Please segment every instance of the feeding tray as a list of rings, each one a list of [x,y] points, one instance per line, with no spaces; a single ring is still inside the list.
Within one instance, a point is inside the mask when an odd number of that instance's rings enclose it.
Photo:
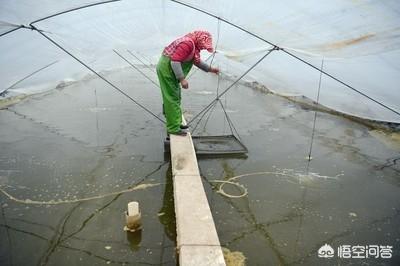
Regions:
[[[208,156],[217,155],[243,155],[248,152],[247,148],[233,135],[222,135],[218,136],[192,136],[193,142],[195,149],[197,155],[210,155]]]

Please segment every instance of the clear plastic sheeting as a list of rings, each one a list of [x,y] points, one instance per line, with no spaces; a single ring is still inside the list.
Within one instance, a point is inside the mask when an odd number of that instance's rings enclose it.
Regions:
[[[199,136],[203,142],[195,148],[213,156],[198,156],[198,165],[221,245],[244,255],[236,259],[250,265],[324,265],[327,260],[317,256],[321,245],[330,244],[335,250],[345,245],[393,247],[393,259],[369,258],[352,260],[336,257],[329,260],[333,264],[397,265],[400,260],[398,249],[400,238],[400,133],[371,127],[377,123],[358,118],[395,122],[384,126],[400,129],[400,102],[399,1],[389,0],[278,1],[244,0],[219,1],[125,0],[103,3],[98,0],[0,0],[0,247],[0,265],[178,265],[172,164],[162,151],[162,142],[166,137],[161,96],[155,68],[163,48],[176,38],[196,29],[205,29],[212,33],[217,54],[201,53],[202,59],[221,70],[220,76],[204,72],[194,67],[188,78],[189,90],[182,90],[182,108],[191,136]],[[123,231],[127,202],[139,201],[142,212],[143,231],[133,234]],[[221,141],[214,136],[236,136]],[[214,156],[232,152],[235,156]]]
[[[324,60],[324,71],[353,88],[365,94],[386,106],[382,106],[326,75],[322,77],[320,104],[338,111],[355,116],[381,121],[400,122],[400,96],[397,87],[400,82],[400,52],[400,16],[400,5],[398,1],[349,1],[339,0],[322,3],[318,1],[295,2],[291,1],[201,1],[127,1],[123,0],[87,7],[37,22],[34,26],[97,72],[129,67],[127,63],[116,55],[113,49],[125,54],[134,64],[154,67],[164,46],[177,37],[196,29],[207,29],[214,35],[214,45],[218,39],[217,54],[212,63],[221,68],[222,73],[233,78],[238,77],[248,69],[260,58],[276,45],[284,50],[274,51],[252,70],[243,80],[258,83],[279,94],[303,95],[312,100],[316,100],[321,62]],[[0,74],[1,83],[0,92],[47,64],[57,61],[54,65],[27,79],[10,89],[10,95],[21,93],[27,94],[54,88],[61,83],[81,78],[91,72],[34,30],[24,28],[16,29],[22,25],[28,28],[30,23],[56,13],[96,3],[95,1],[17,1],[5,0],[0,2],[0,34],[5,34],[0,39],[0,62],[3,70]],[[129,55],[128,50],[138,56],[141,61]],[[203,53],[201,57],[205,60],[209,54]],[[300,60],[308,62],[312,67]]]
[[[294,51],[300,51],[307,55],[325,56],[335,58],[345,58],[385,52],[396,50],[400,47],[400,40],[398,36],[400,31],[399,26],[400,19],[398,15],[400,8],[398,1],[354,1],[336,0],[322,3],[316,0],[297,2],[287,0],[281,1],[253,1],[249,3],[245,1],[200,1],[191,0],[186,1],[180,1],[192,6],[198,7],[243,27],[252,32],[284,48]]]

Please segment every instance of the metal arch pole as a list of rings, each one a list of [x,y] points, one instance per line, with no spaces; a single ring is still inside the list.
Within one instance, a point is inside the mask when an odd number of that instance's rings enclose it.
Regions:
[[[400,116],[400,112],[390,107],[385,104],[378,101],[348,84],[342,81],[328,73],[322,70],[301,58],[291,53],[258,35],[244,28],[225,19],[217,16],[207,11],[201,9],[176,0],[169,0],[176,3],[198,11],[218,19],[244,32],[245,32],[254,37],[275,47],[276,47],[292,57],[306,64],[316,70],[331,78],[336,81],[350,89],[356,92],[372,101],[381,106],[387,109]]]

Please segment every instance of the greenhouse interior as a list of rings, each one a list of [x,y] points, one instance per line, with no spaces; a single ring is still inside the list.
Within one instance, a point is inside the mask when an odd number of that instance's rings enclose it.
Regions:
[[[57,1],[1,0],[0,5],[0,172],[0,265],[196,265],[182,262],[180,249],[175,180],[174,141],[186,139],[194,143],[195,159],[202,185],[195,188],[204,192],[224,260],[223,264],[205,258],[198,265],[400,265],[400,66],[400,1],[273,1],[113,0],[105,1],[85,0]],[[158,67],[168,45],[194,31],[207,31],[212,37],[212,52],[200,48],[202,66],[219,73],[208,73],[195,65],[185,77],[189,89],[179,87],[181,112],[189,127],[186,136],[170,136],[160,73]],[[129,202],[139,202],[141,218],[139,229],[129,231],[126,226],[127,206]],[[194,219],[190,223],[201,230],[202,219]]]

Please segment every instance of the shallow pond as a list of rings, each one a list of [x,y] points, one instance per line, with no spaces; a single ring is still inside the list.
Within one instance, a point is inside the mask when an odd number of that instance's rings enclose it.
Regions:
[[[88,77],[83,80],[48,92],[29,97],[20,103],[0,111],[0,196],[1,204],[0,229],[1,240],[0,265],[101,265],[176,265],[173,191],[169,161],[163,150],[164,128],[160,122],[96,78]],[[247,265],[300,265],[343,264],[398,265],[400,237],[400,170],[398,165],[399,151],[395,145],[388,145],[365,127],[343,118],[318,112],[312,148],[312,161],[306,160],[310,150],[314,113],[277,96],[266,94],[239,84],[221,98],[226,110],[248,151],[245,157],[199,157],[199,164],[206,191],[222,246],[245,255]],[[161,117],[161,97],[158,89],[129,68],[104,74],[129,94]],[[322,259],[317,256],[318,249],[326,243],[337,249],[341,245],[393,245],[393,259]],[[182,92],[185,115],[189,120],[216,96],[215,77],[198,72],[190,80],[190,90]],[[200,122],[194,133],[215,135],[230,134],[230,128],[219,105]],[[129,201],[138,201],[143,215],[143,231],[133,234],[123,231],[125,213]],[[233,199],[219,192],[220,181],[230,178],[241,186],[224,185],[223,190],[227,195],[240,195],[246,188],[248,195]],[[219,89],[226,87],[230,81],[221,79]]]

